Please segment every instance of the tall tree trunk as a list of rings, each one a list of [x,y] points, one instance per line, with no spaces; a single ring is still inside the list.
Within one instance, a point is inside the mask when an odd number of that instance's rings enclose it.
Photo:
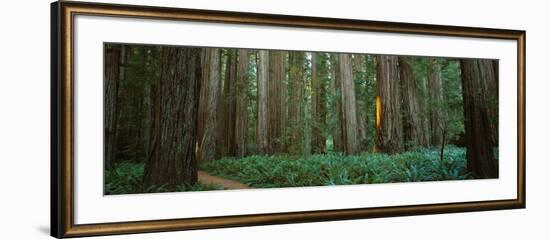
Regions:
[[[269,64],[269,51],[265,50],[258,50],[258,64],[257,101],[257,110],[256,133],[256,142],[258,154],[263,155],[267,154],[269,145],[268,138],[268,113],[267,106],[268,98]]]
[[[285,108],[286,98],[284,94],[285,82],[286,75],[285,74],[285,51],[269,51],[269,62],[268,103],[268,154],[282,153],[284,148],[283,140],[285,123]]]
[[[248,130],[248,71],[249,65],[248,50],[246,49],[239,49],[238,63],[237,67],[236,90],[236,104],[235,127],[235,145],[233,146],[235,149],[235,156],[240,157],[244,157],[246,153],[247,140]]]
[[[219,132],[221,133],[220,138],[223,139],[223,156],[235,156],[236,154],[234,146],[235,144],[235,115],[236,107],[235,90],[235,86],[237,66],[237,54],[235,49],[228,49],[227,52],[226,70],[224,84],[224,99],[223,103],[224,107],[222,109],[224,114],[221,120],[220,124],[224,128]]]
[[[153,135],[154,139],[154,145],[153,150],[145,165],[144,180],[145,185],[168,185],[173,187],[184,183],[193,185],[197,180],[197,163],[195,155],[196,128],[200,81],[201,77],[200,56],[200,49],[190,48],[164,47],[162,51],[162,66],[160,79],[157,89],[157,102],[159,109],[156,113],[155,119],[158,123]]]
[[[399,65],[402,94],[402,111],[404,114],[403,120],[404,138],[406,145],[422,145],[427,146],[428,144],[424,129],[424,122],[421,118],[420,114],[422,111],[421,105],[419,100],[416,85],[416,81],[413,69],[411,63],[411,58],[407,56],[398,56]]]
[[[398,58],[397,56],[383,56],[381,55],[377,57],[377,90],[376,105],[377,109],[376,116],[376,150],[387,153],[396,153],[404,151],[403,140],[403,129],[401,115],[401,100],[399,79]]]
[[[147,82],[144,93],[144,99],[145,113],[144,119],[145,123],[144,128],[144,151],[145,161],[150,152],[151,138],[151,122],[153,121],[152,116],[152,109],[153,111],[152,103],[155,97],[153,91],[154,85],[157,81],[156,67],[158,59],[156,56],[156,48],[152,46],[145,47],[147,56],[147,78]]]
[[[339,54],[340,77],[342,93],[341,96],[342,107],[343,143],[343,149],[346,154],[356,154],[360,152],[360,148],[357,131],[358,126],[357,123],[357,117],[356,110],[357,108],[355,94],[355,84],[353,80],[352,71],[351,54]]]
[[[365,69],[366,63],[363,63],[363,58],[362,54],[354,54],[353,60],[354,72],[354,78],[359,78],[355,82],[355,88],[357,107],[357,132],[359,144],[359,150],[362,151],[367,149],[367,107],[365,93],[367,90],[366,86],[367,84],[367,75]]]
[[[157,113],[160,109],[160,105],[158,102],[158,98],[157,96],[160,79],[159,79],[161,71],[160,67],[162,63],[161,54],[163,48],[158,46],[151,48],[152,52],[152,57],[156,63],[154,69],[152,73],[155,76],[150,80],[149,93],[149,113],[148,120],[149,124],[146,157],[146,162],[152,154],[154,147],[155,141],[154,134],[158,125],[156,118],[157,117]]]
[[[289,73],[290,95],[289,113],[290,137],[287,148],[290,153],[297,154],[300,150],[305,142],[303,142],[304,132],[303,125],[304,121],[303,117],[305,112],[303,103],[305,83],[304,79],[305,53],[303,52],[289,52]]]
[[[323,81],[324,81],[323,68],[324,66],[322,57],[324,53],[312,53],[311,60],[311,89],[312,93],[311,98],[311,119],[312,123],[311,130],[311,146],[313,153],[320,154],[325,152],[325,142],[326,140],[323,131],[325,126],[326,110],[326,102],[322,97],[326,97],[324,91],[324,86]]]
[[[428,68],[429,76],[429,93],[428,93],[430,101],[430,119],[431,145],[436,146],[440,144],[442,140],[442,136],[444,128],[445,123],[443,103],[443,94],[441,74],[440,66],[436,59],[432,58],[429,58],[429,70]]]
[[[204,48],[201,53],[201,66],[202,72],[200,88],[199,106],[197,115],[197,134],[196,151],[197,159],[200,160],[200,145],[202,142],[205,126],[206,125],[205,121],[208,108],[209,87],[210,77],[209,78],[211,59],[210,59],[212,48]]]
[[[489,118],[491,122],[491,126],[493,142],[494,146],[498,146],[499,139],[498,120],[498,113],[499,105],[498,107],[499,85],[499,64],[498,60],[492,60],[491,63],[493,70],[493,72],[487,72],[488,76],[486,77],[491,80],[488,83],[489,97],[489,105],[490,109],[489,114]],[[487,62],[483,61],[482,64],[490,64]]]
[[[490,82],[495,80],[494,70],[490,60],[465,59],[461,61],[461,69],[463,96],[464,118],[466,144],[467,170],[480,178],[498,178],[498,161],[494,159],[493,146],[493,134],[491,118],[490,97],[496,93],[490,91]]]
[[[208,161],[215,160],[220,158],[220,141],[219,113],[221,89],[221,82],[220,80],[221,76],[220,72],[221,64],[221,53],[220,49],[210,49],[209,56],[209,64],[208,81],[203,83],[208,86],[202,87],[209,92],[207,92],[205,101],[206,107],[203,113],[204,120],[203,124],[202,135],[199,143],[200,159],[202,161]]]
[[[328,108],[327,87],[329,74],[328,63],[328,55],[324,53],[317,56],[319,60],[317,67],[317,76],[319,83],[319,95],[317,112],[317,124],[320,134],[318,140],[318,153],[325,153],[326,151],[327,125],[327,116]]]
[[[332,100],[331,104],[333,109],[332,112],[332,118],[333,124],[332,128],[333,144],[333,150],[337,152],[343,152],[342,139],[342,121],[341,116],[342,116],[341,93],[340,76],[340,72],[337,54],[330,54],[331,78],[331,88]]]
[[[117,130],[118,108],[117,98],[119,85],[121,65],[123,62],[123,56],[121,46],[111,46],[106,48],[105,57],[104,85],[105,105],[104,129],[105,145],[104,155],[106,168],[111,168],[115,160],[117,144],[116,135]]]

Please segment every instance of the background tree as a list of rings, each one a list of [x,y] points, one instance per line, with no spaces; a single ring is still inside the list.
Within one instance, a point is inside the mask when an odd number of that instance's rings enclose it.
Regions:
[[[366,150],[368,147],[367,110],[367,99],[369,96],[367,92],[367,75],[366,70],[367,64],[365,63],[365,59],[366,55],[362,54],[353,54],[353,77],[355,85],[355,90],[357,122],[357,132],[359,144],[359,150],[362,151]]]
[[[304,130],[303,126],[305,113],[303,101],[304,99],[305,79],[304,68],[306,59],[305,59],[305,52],[289,52],[289,112],[288,112],[290,132],[287,148],[290,154],[298,154],[303,146]]]
[[[198,155],[197,158],[200,158],[200,145],[202,141],[204,133],[206,116],[208,108],[208,103],[209,91],[211,55],[212,48],[203,48],[201,54],[201,69],[202,71],[200,89],[199,104],[197,124],[197,141],[196,150]]]
[[[220,138],[224,146],[222,150],[222,156],[236,156],[235,147],[235,127],[236,105],[236,90],[235,86],[236,82],[237,66],[237,53],[235,49],[228,49],[227,52],[226,59],[223,89],[223,107],[221,108],[223,115],[220,119],[221,120],[220,125],[222,128]]]
[[[405,146],[409,146],[419,145],[428,146],[429,144],[428,139],[424,130],[426,128],[425,123],[421,118],[421,113],[423,110],[421,107],[420,101],[418,97],[416,80],[413,69],[411,65],[411,58],[407,56],[399,56],[398,59],[400,74],[400,78],[402,94],[401,95],[402,99],[403,125]]]
[[[156,97],[155,105],[158,109],[154,119],[156,126],[153,131],[153,148],[151,154],[146,162],[144,176],[145,185],[166,185],[175,186],[183,183],[194,184],[197,180],[197,162],[195,156],[196,125],[201,74],[200,62],[201,50],[196,48],[163,47],[161,58],[162,65]]]
[[[401,100],[399,79],[398,56],[391,56],[379,55],[377,58],[377,91],[376,106],[377,110],[376,115],[377,120],[376,125],[376,150],[379,151],[389,153],[396,153],[404,151],[403,138],[403,129],[401,115]]]
[[[340,79],[342,94],[341,98],[342,106],[342,128],[343,138],[342,136],[343,151],[347,154],[356,154],[360,152],[359,138],[357,132],[358,128],[357,121],[358,117],[356,112],[357,108],[355,96],[355,84],[353,80],[351,56],[350,54],[339,54]]]
[[[341,117],[342,113],[341,90],[340,77],[340,71],[337,54],[332,53],[330,56],[331,80],[331,103],[332,109],[331,114],[332,132],[333,150],[337,152],[343,152],[342,135],[342,121]]]
[[[493,64],[491,60],[464,59],[460,61],[462,80],[464,115],[465,134],[467,151],[466,152],[468,171],[473,173],[480,178],[498,178],[498,162],[494,157],[493,149],[494,145],[493,141],[492,122],[490,118],[491,94],[489,91],[490,82],[495,80]]]
[[[445,126],[445,117],[443,92],[441,80],[441,73],[440,66],[435,58],[429,58],[429,68],[428,72],[429,76],[428,80],[429,82],[429,90],[430,114],[430,119],[431,145],[434,146],[440,145],[442,143]]]
[[[285,83],[286,75],[285,63],[286,59],[286,52],[282,51],[269,51],[269,68],[268,91],[268,99],[267,103],[268,113],[268,153],[271,154],[284,152],[284,134],[285,128],[286,106],[286,93],[285,89],[286,87]]]
[[[268,154],[268,146],[269,148],[268,139],[268,108],[267,110],[268,99],[269,63],[269,51],[265,50],[258,50],[258,66],[257,101],[256,140],[258,154],[263,155]]]
[[[202,136],[198,143],[200,158],[201,161],[209,161],[219,159],[221,154],[220,143],[219,111],[221,92],[221,73],[220,75],[221,67],[221,53],[220,49],[213,48],[209,50],[208,77],[208,81],[202,83],[208,85],[202,88],[207,91],[205,94],[206,96],[203,114],[204,119],[203,123]]]
[[[325,152],[326,138],[325,128],[326,128],[327,100],[326,99],[327,96],[326,91],[326,79],[328,76],[327,59],[324,53],[312,53],[311,64],[311,83],[312,93],[311,100],[312,136],[311,143],[313,152],[318,154]]]
[[[246,154],[246,150],[248,130],[248,103],[247,105],[248,97],[248,72],[249,64],[248,49],[240,49],[238,52],[238,60],[236,82],[236,92],[235,127],[235,139],[233,147],[235,148],[235,156],[240,157],[244,157]]]
[[[117,144],[116,135],[117,132],[118,106],[117,102],[119,82],[124,73],[120,73],[125,60],[125,56],[124,52],[125,46],[115,45],[117,46],[106,46],[105,61],[106,66],[104,72],[105,81],[104,85],[105,109],[104,125],[105,149],[104,151],[105,163],[106,168],[111,168],[114,161],[115,161]]]

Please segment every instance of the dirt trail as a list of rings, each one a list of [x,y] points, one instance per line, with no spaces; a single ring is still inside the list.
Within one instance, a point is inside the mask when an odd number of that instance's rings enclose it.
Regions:
[[[221,186],[225,189],[245,189],[252,188],[242,183],[232,180],[223,178],[216,176],[211,175],[204,171],[199,170],[198,173],[198,179],[201,183],[206,184],[216,184]]]

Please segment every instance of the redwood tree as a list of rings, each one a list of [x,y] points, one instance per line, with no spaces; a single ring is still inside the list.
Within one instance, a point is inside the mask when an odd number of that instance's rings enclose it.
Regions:
[[[347,154],[356,154],[360,152],[359,137],[358,139],[357,128],[358,128],[357,121],[356,103],[354,83],[352,73],[352,69],[351,54],[339,54],[340,77],[342,110],[342,140],[343,151]]]
[[[366,63],[366,55],[360,54],[354,54],[353,57],[354,78],[355,84],[355,90],[357,110],[357,132],[359,144],[360,151],[367,149],[367,143],[368,139],[367,132],[367,97],[365,97],[367,89],[367,73],[365,69]],[[363,59],[365,59],[365,63],[363,63]]]
[[[222,156],[236,156],[235,147],[235,124],[236,102],[236,90],[235,86],[237,69],[237,53],[235,49],[228,49],[227,52],[225,73],[224,77],[223,92],[223,106],[221,109],[223,114],[221,118],[220,126],[222,126],[220,138],[222,141]]]
[[[331,93],[332,119],[332,128],[333,146],[333,150],[339,152],[343,152],[342,139],[342,121],[341,117],[342,113],[341,98],[340,72],[337,54],[330,54],[331,78]]]
[[[403,141],[403,129],[401,115],[401,96],[399,80],[398,56],[389,56],[381,55],[377,57],[377,76],[376,80],[377,86],[376,109],[376,150],[381,152],[392,153],[402,152],[404,150]]]
[[[201,50],[196,48],[163,47],[161,55],[161,70],[154,105],[157,109],[154,116],[155,127],[152,131],[153,146],[145,166],[144,177],[144,185],[164,185],[175,186],[183,183],[194,184],[197,180],[197,162],[195,156],[195,149],[197,114],[201,73]]]
[[[324,132],[326,125],[326,114],[327,110],[326,99],[325,79],[327,75],[326,61],[323,53],[312,53],[311,68],[311,87],[312,89],[311,104],[312,132],[312,136],[311,140],[312,150],[315,153],[324,153],[325,151],[326,137]]]
[[[429,144],[428,139],[424,130],[426,127],[424,126],[425,122],[421,117],[421,112],[423,112],[418,95],[415,76],[411,63],[411,58],[407,56],[400,56],[398,58],[400,74],[400,78],[402,93],[402,105],[403,119],[404,139],[407,144],[428,146]]]
[[[490,87],[491,81],[496,81],[493,66],[491,60],[464,59],[460,61],[461,65],[461,70],[463,97],[464,118],[467,166],[468,171],[480,178],[498,178],[498,161],[495,159],[493,151],[494,144],[493,135],[493,123],[491,119],[491,111],[492,101],[491,96],[495,94]]]
[[[286,76],[285,65],[286,53],[283,51],[269,51],[269,58],[268,100],[267,105],[268,111],[268,154],[281,153],[284,151],[284,139],[283,141],[285,125],[286,107],[285,82]]]
[[[258,50],[258,63],[257,70],[258,74],[257,85],[257,107],[256,130],[256,143],[258,154],[263,155],[267,154],[269,145],[268,142],[268,112],[267,108],[268,96],[269,60],[269,51],[265,50]]]
[[[220,140],[219,113],[221,89],[220,73],[221,67],[221,53],[220,49],[210,49],[208,55],[208,70],[208,77],[203,83],[203,89],[207,91],[204,95],[205,98],[201,98],[203,104],[204,110],[202,115],[203,119],[202,135],[198,143],[200,159],[202,161],[209,161],[221,158],[220,157]]]
[[[104,85],[105,106],[104,128],[105,146],[104,155],[106,168],[110,168],[115,159],[116,155],[117,142],[116,137],[117,130],[118,108],[117,98],[120,78],[123,77],[124,72],[121,73],[121,66],[124,64],[125,58],[124,50],[125,46],[109,46],[106,48],[104,77],[105,80]]]
[[[240,157],[244,157],[246,153],[247,138],[248,132],[248,84],[248,69],[249,65],[248,50],[246,49],[238,49],[238,60],[236,82],[236,90],[235,129],[235,139],[234,143],[235,156]]]
[[[443,139],[443,135],[445,124],[444,112],[443,103],[443,92],[440,66],[435,58],[429,58],[428,69],[428,85],[429,90],[430,118],[431,145],[436,146],[441,144]]]
[[[304,103],[305,76],[304,72],[305,60],[306,60],[304,52],[290,52],[289,55],[289,110],[288,115],[290,130],[290,135],[287,147],[289,153],[298,153],[304,145],[302,145],[304,134],[304,129],[302,126],[305,114]]]

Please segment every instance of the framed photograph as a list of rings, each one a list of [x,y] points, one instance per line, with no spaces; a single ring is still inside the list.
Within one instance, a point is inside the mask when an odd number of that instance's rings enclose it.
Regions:
[[[525,31],[297,16],[77,2],[56,2],[51,4],[51,91],[51,153],[51,235],[57,238],[306,222],[506,209],[525,208]]]

